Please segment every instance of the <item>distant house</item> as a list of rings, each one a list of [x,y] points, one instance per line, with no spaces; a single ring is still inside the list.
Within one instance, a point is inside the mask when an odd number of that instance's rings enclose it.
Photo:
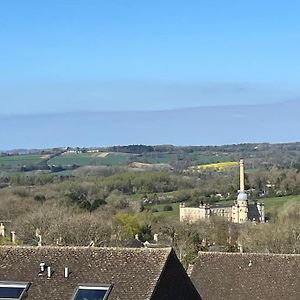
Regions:
[[[87,150],[87,153],[99,153],[100,152],[99,149],[91,149]]]
[[[300,255],[286,254],[263,254],[231,253],[200,252],[199,257],[195,260],[194,264],[191,268],[191,279],[197,289],[203,300],[220,300],[224,299],[245,300],[252,300],[256,299],[265,300],[275,300],[279,299],[296,300],[300,300]]]
[[[159,249],[141,249],[77,247],[0,247],[0,299],[61,300],[143,300],[197,300],[201,299],[197,291],[171,248]]]

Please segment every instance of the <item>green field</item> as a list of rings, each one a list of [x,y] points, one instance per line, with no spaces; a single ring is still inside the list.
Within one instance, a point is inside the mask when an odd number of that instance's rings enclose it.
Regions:
[[[15,172],[23,166],[35,165],[44,160],[49,166],[56,165],[66,166],[70,165],[87,166],[111,166],[126,165],[132,161],[132,160],[151,164],[162,163],[169,164],[176,163],[180,161],[187,161],[191,164],[202,164],[218,162],[229,161],[230,159],[229,155],[205,153],[201,152],[183,153],[168,153],[152,152],[139,155],[135,154],[114,152],[115,153],[100,153],[68,153],[59,155],[47,161],[47,157],[40,154],[17,155],[0,157],[0,172]]]
[[[294,196],[277,197],[271,198],[264,198],[262,199],[265,205],[265,209],[267,213],[268,209],[272,209],[277,208],[289,202],[298,201],[300,201],[300,195],[298,195]]]
[[[227,154],[215,154],[199,152],[197,153],[190,154],[191,157],[195,156],[195,164],[207,164],[221,162],[227,162],[232,160],[232,158]]]
[[[156,216],[160,216],[162,215],[168,217],[174,218],[178,218],[179,220],[179,203],[173,203],[169,204],[160,204],[152,206],[152,208],[154,208],[158,210],[158,212],[152,213]],[[165,205],[169,205],[172,206],[173,210],[171,211],[164,211],[163,209]]]
[[[0,157],[0,168],[11,168],[15,169],[21,167],[25,165],[35,164],[41,162],[43,159],[42,155],[34,154],[32,155],[20,155],[8,156],[4,156]]]
[[[167,163],[172,164],[172,162],[180,161],[183,160],[192,162],[194,164],[205,164],[219,162],[223,162],[230,161],[231,157],[229,155],[225,154],[217,154],[205,153],[198,151],[199,152],[185,153],[166,153],[152,152],[143,154],[137,157],[136,160],[140,162],[147,163]]]
[[[169,163],[177,159],[177,155],[172,153],[159,153],[156,152],[152,153],[146,153],[136,158],[136,161],[144,163],[156,164],[157,163]]]
[[[258,199],[258,201],[262,202],[265,204],[265,208],[266,212],[271,209],[275,209],[282,206],[287,203],[290,202],[296,201],[300,201],[300,195],[291,195],[293,196],[274,197],[269,197],[271,198],[266,197]],[[234,202],[230,200],[228,201],[221,201],[216,204],[222,205],[223,204],[229,204]],[[249,201],[249,204],[253,203],[250,199]]]
[[[124,165],[128,163],[129,155],[120,153],[111,153],[104,157],[100,157],[94,154],[88,153],[80,153],[78,154],[67,154],[58,156],[53,158],[48,161],[48,165],[60,165],[64,166],[68,165],[89,166],[97,166],[106,165],[111,166],[120,165]]]

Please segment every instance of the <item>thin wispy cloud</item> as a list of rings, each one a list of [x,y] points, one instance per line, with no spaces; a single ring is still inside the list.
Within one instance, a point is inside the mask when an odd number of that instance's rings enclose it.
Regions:
[[[0,98],[2,102],[0,114],[27,114],[91,111],[130,111],[134,110],[141,111],[175,109],[187,107],[193,107],[244,104],[274,103],[296,98],[297,94],[295,90],[269,84],[233,83],[206,83],[171,81],[89,81],[75,81],[31,83],[26,83],[10,85],[0,85]]]
[[[160,111],[153,112],[149,111],[139,112],[100,112],[66,113],[20,116],[0,117],[0,149],[23,148],[38,148],[62,146],[101,146],[121,144],[164,144],[187,145],[212,145],[251,142],[283,142],[296,141],[300,140],[298,114],[300,110],[300,101],[293,101],[288,103],[268,105],[267,104],[222,106]]]

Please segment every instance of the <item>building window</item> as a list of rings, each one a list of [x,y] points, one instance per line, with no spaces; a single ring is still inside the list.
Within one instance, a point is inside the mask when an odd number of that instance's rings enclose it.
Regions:
[[[73,300],[107,300],[112,287],[112,285],[87,285],[83,284],[78,286],[72,299]]]
[[[1,282],[0,280],[0,299],[18,300],[23,298],[24,295],[29,286],[29,283],[19,282]]]

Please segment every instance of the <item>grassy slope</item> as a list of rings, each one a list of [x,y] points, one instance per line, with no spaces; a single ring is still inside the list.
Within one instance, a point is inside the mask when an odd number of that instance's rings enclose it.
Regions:
[[[145,153],[147,154],[143,154],[135,159],[137,160],[137,161],[145,163],[154,163],[152,164],[161,163],[169,163],[173,160],[175,160],[177,156],[176,154],[168,153]]]
[[[185,153],[184,154],[178,153],[179,154],[171,153],[158,153],[152,152],[154,153],[146,153],[139,156],[136,160],[141,162],[150,163],[171,163],[172,161],[181,160],[188,160],[193,161],[194,164],[204,164],[217,162],[230,161],[231,159],[229,155],[223,154],[216,154],[199,152]]]
[[[129,156],[128,155],[120,154],[109,154],[105,157],[99,157],[89,153],[81,153],[79,154],[73,154],[61,155],[59,156],[49,160],[48,163],[50,165],[71,165],[75,164],[81,166],[86,166],[90,165],[94,166],[107,165],[122,165],[127,164]]]
[[[155,208],[159,211],[157,212],[155,212],[154,215],[157,216],[163,215],[167,217],[176,218],[180,219],[179,218],[179,203],[174,203],[170,204],[162,204],[154,205],[153,208]],[[163,209],[165,205],[169,205],[172,206],[173,210],[171,211],[164,211]]]
[[[277,208],[283,205],[288,202],[293,201],[300,201],[300,195],[295,195],[297,196],[290,196],[280,197],[268,198],[264,198],[265,208],[267,212],[269,208],[270,209]]]
[[[16,156],[6,156],[0,157],[0,166],[2,166],[6,167],[10,166],[13,168],[15,168],[20,167],[24,165],[35,164],[43,160],[41,155],[18,155]]]
[[[109,165],[107,166],[127,165],[130,157],[137,156],[134,160],[147,163],[170,163],[182,160],[186,160],[191,162],[194,164],[202,164],[227,161],[231,160],[230,156],[225,154],[218,154],[201,152],[185,153],[162,153],[155,152],[151,153],[147,153],[140,155],[124,153],[111,153],[104,157],[100,157],[92,153],[84,153],[60,155],[49,160],[48,161],[48,165],[65,165],[94,166]],[[23,165],[36,164],[44,159],[41,154],[30,155],[20,155],[16,156],[0,157],[0,169],[8,171],[15,171]]]

